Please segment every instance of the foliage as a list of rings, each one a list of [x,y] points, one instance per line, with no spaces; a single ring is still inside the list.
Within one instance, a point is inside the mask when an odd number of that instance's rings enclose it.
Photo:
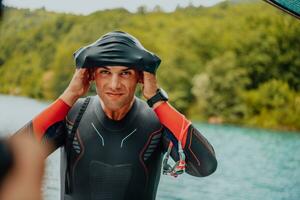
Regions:
[[[86,16],[56,13],[50,12],[40,9],[32,11],[27,9],[6,8],[4,19],[1,24],[0,50],[0,93],[23,95],[41,99],[54,99],[58,97],[67,85],[75,69],[72,55],[75,50],[94,41],[106,32],[114,30],[122,30],[130,33],[138,38],[146,48],[154,52],[161,57],[162,63],[158,71],[159,84],[169,93],[171,103],[182,112],[195,119],[208,120],[213,117],[220,118],[222,122],[244,124],[273,128],[295,129],[299,130],[300,62],[300,30],[299,21],[275,9],[262,1],[226,1],[209,8],[190,6],[183,8],[178,7],[173,13],[165,13],[157,6],[152,12],[142,6],[137,13],[131,13],[123,9],[118,9],[99,11]]]
[[[258,89],[244,91],[243,98],[247,107],[246,115],[245,119],[245,123],[251,125],[259,125],[266,128],[289,129],[292,127],[299,130],[300,128],[300,96],[290,88],[288,84],[282,81],[273,79],[260,85]]]
[[[237,59],[235,54],[231,52],[225,52],[221,57],[215,58],[211,61],[207,63],[205,72],[201,73],[196,76],[193,81],[193,93],[196,97],[198,103],[196,106],[197,109],[193,109],[192,111],[195,116],[195,111],[206,114],[206,118],[218,116],[222,118],[222,121],[232,122],[236,122],[243,118],[245,110],[241,97],[240,93],[245,90],[246,85],[249,81],[249,79],[244,68],[237,66]]]

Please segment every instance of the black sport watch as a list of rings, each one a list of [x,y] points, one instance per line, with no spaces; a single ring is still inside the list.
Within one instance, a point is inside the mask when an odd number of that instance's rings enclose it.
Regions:
[[[166,92],[161,88],[159,88],[158,90],[157,88],[156,94],[154,96],[147,100],[148,105],[151,107],[153,107],[153,105],[159,101],[168,101],[168,96]]]

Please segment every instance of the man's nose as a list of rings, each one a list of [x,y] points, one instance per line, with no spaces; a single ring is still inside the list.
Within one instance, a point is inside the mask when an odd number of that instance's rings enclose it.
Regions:
[[[121,85],[119,76],[116,74],[115,73],[112,77],[111,82],[110,86],[111,84],[111,89],[114,90],[119,89]]]

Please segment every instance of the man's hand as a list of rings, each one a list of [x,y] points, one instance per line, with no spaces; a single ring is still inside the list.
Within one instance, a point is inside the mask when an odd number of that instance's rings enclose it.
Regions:
[[[60,97],[62,100],[70,106],[72,106],[77,100],[79,98],[85,94],[86,94],[89,89],[91,82],[94,78],[93,77],[93,70],[91,69],[82,68],[80,69],[76,69],[76,71],[69,85],[62,95]]]
[[[154,96],[156,93],[158,88],[159,88],[156,77],[154,74],[147,72],[143,72],[142,80],[140,82],[143,84],[142,89],[143,95],[147,100]],[[153,105],[153,109],[154,109],[164,102],[165,101],[159,101]]]
[[[155,75],[151,73],[147,72],[144,71],[143,73],[142,80],[143,81],[141,81],[143,85],[142,88],[143,95],[147,100],[154,96],[155,95],[158,88],[157,80]]]

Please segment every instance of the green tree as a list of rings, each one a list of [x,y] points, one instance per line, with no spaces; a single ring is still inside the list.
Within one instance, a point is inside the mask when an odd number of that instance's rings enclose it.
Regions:
[[[223,56],[214,59],[207,64],[205,72],[198,75],[194,78],[194,82],[193,93],[196,97],[197,100],[194,106],[198,109],[192,109],[192,114],[196,115],[195,111],[197,111],[200,115],[204,115],[205,118],[214,117],[221,117],[222,121],[231,122],[236,122],[243,118],[245,110],[240,95],[249,81],[247,75],[246,70],[236,65],[236,55],[232,52],[226,52]]]
[[[247,91],[244,92],[242,96],[247,108],[245,123],[254,126],[258,126],[268,128],[291,129],[292,126],[295,129],[300,127],[300,108],[299,110],[300,102],[299,95],[292,90],[287,83],[280,80],[273,79],[261,85],[260,85],[258,89]]]

